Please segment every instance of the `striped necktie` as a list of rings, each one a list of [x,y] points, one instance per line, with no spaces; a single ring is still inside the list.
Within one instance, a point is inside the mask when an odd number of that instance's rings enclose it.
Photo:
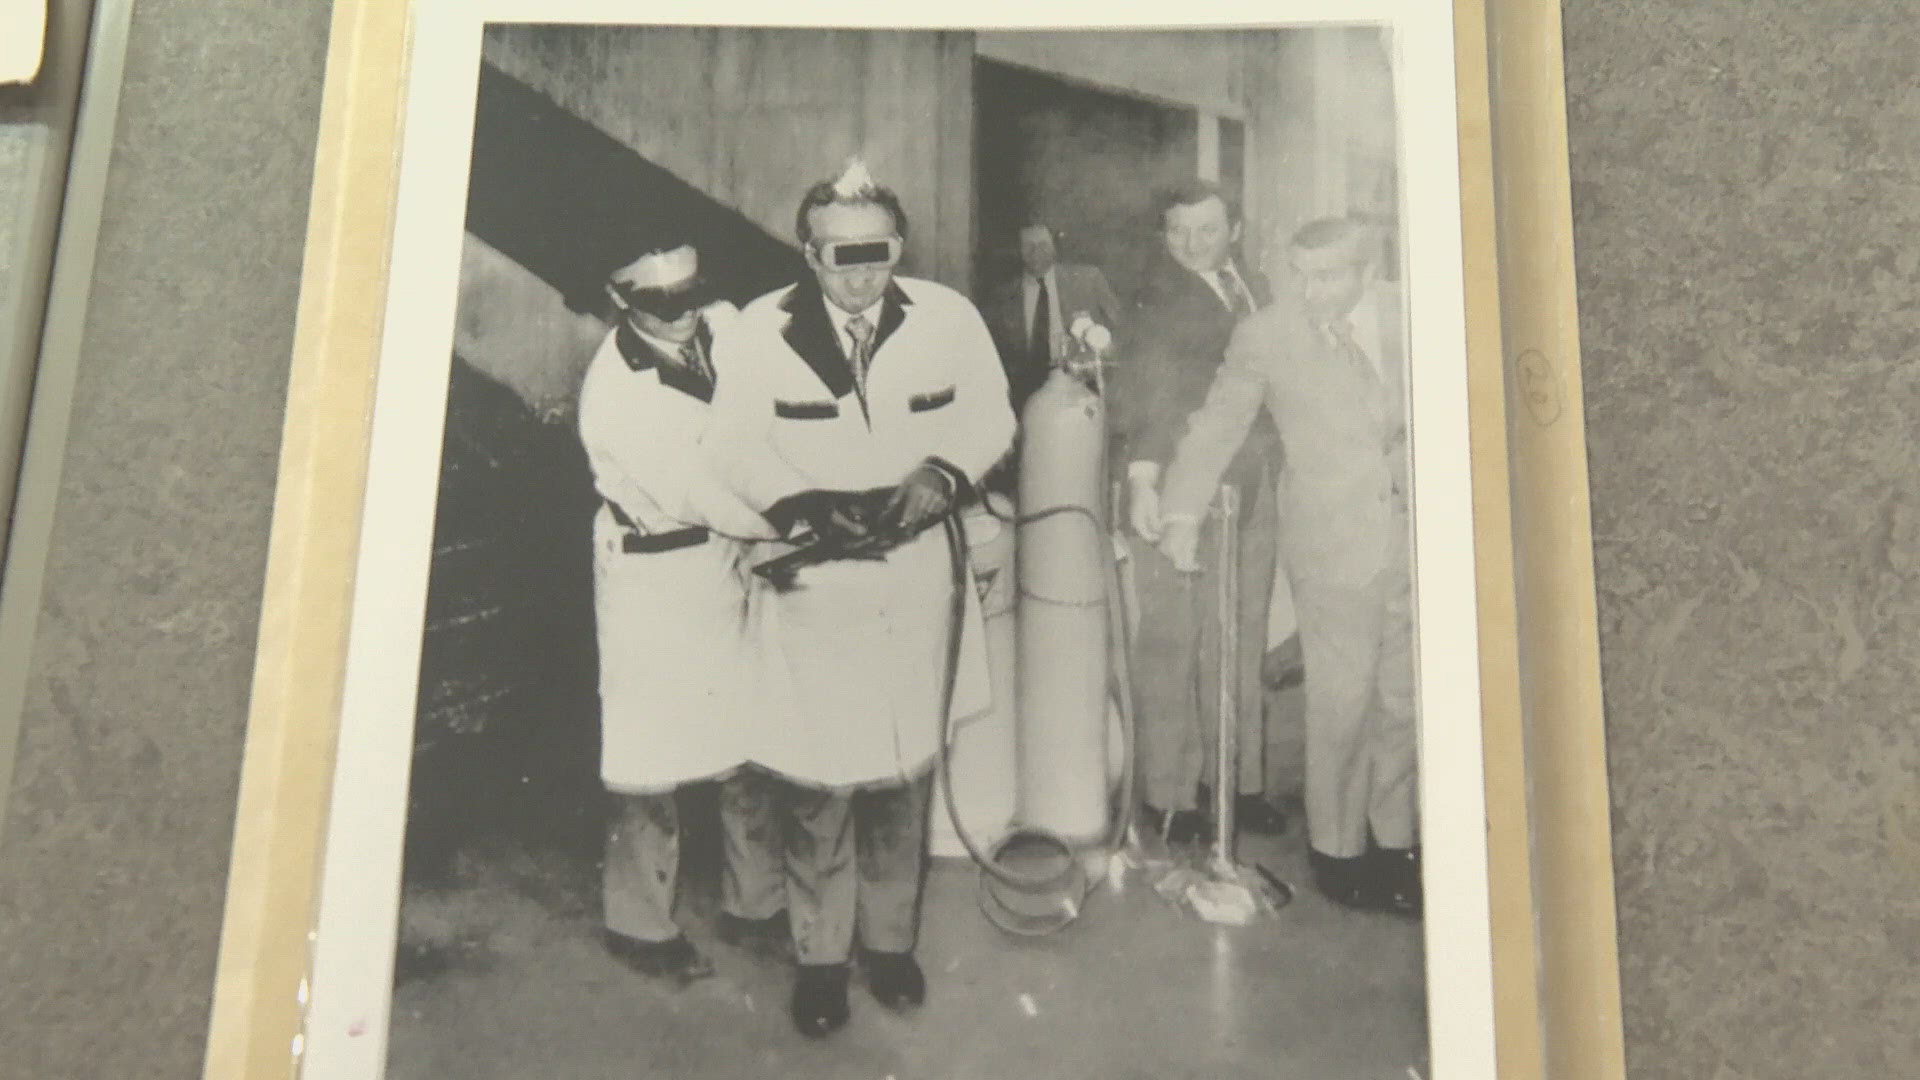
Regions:
[[[862,399],[865,399],[868,373],[872,352],[873,324],[863,315],[855,315],[846,322],[845,328],[852,342],[852,348],[848,358]]]
[[[680,354],[685,366],[691,371],[701,376],[709,385],[715,382],[714,374],[710,361],[696,336],[681,345]]]

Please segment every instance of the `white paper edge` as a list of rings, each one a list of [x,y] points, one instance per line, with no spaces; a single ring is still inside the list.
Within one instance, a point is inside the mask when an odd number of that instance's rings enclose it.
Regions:
[[[388,310],[382,344],[336,772],[325,850],[310,1006],[303,1042],[303,1080],[378,1080],[384,1069],[418,668],[452,342],[482,25],[493,21],[724,25],[838,25],[904,27],[1204,27],[1379,22],[1393,25],[1410,322],[1422,352],[1410,371],[1414,468],[1422,839],[1427,877],[1425,930],[1429,1022],[1434,1080],[1482,1080],[1495,1074],[1490,914],[1481,730],[1453,26],[1451,5],[1440,0],[1185,0],[1177,17],[1086,2],[880,5],[869,0],[815,1],[800,15],[790,5],[751,0],[651,0],[640,14],[629,0],[419,0],[413,34]]]

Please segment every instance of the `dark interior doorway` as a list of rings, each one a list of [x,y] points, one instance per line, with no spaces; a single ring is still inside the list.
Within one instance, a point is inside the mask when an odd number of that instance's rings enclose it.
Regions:
[[[1015,65],[977,59],[975,65],[977,236],[975,279],[983,289],[1018,274],[1017,230],[1031,216],[1054,226],[1062,260],[1099,266],[1123,300],[1131,297],[1159,241],[1152,215],[1155,192],[1196,175],[1200,120],[1193,109],[1085,85]],[[1243,174],[1244,132],[1239,121],[1220,121],[1219,179],[1229,191],[1239,191]]]

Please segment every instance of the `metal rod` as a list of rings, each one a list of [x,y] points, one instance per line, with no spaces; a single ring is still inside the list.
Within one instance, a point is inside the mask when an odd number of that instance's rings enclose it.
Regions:
[[[1238,491],[1233,485],[1223,485],[1219,491],[1217,514],[1218,678],[1217,746],[1213,793],[1215,828],[1213,858],[1218,867],[1232,866],[1236,825],[1234,814],[1237,790],[1238,656],[1239,647],[1237,566],[1238,560]]]

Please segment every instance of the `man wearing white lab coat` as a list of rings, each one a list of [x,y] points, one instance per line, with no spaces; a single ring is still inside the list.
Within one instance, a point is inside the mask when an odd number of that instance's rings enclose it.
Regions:
[[[877,558],[832,561],[804,568],[786,587],[755,581],[749,614],[776,703],[751,757],[787,779],[787,889],[799,968],[791,1007],[795,1024],[809,1035],[826,1035],[846,1022],[848,966],[857,935],[869,988],[882,1004],[899,1009],[921,1002],[925,979],[914,959],[931,769],[940,738],[953,592],[948,550],[937,522],[1010,448],[1014,424],[998,354],[980,314],[964,296],[935,282],[894,276],[908,230],[898,199],[855,164],[837,182],[816,184],[801,201],[796,230],[813,276],[750,303],[719,351],[725,371],[707,444],[737,495],[781,529],[846,538],[863,534],[855,506],[880,507],[866,523],[904,541]],[[953,716],[964,716],[989,702],[983,626],[973,585],[963,581],[964,617]],[[792,548],[775,543],[753,553],[757,563]]]
[[[579,431],[601,500],[593,530],[603,781],[612,797],[602,886],[608,948],[642,973],[685,984],[714,970],[672,919],[679,857],[679,826],[674,791],[685,783],[722,776],[722,819],[726,848],[721,929],[723,936],[765,952],[781,926],[784,892],[768,778],[737,770],[747,757],[749,722],[759,709],[744,651],[745,583],[740,563],[745,540],[770,535],[764,519],[714,479],[699,448],[715,386],[714,351],[736,311],[725,303],[708,304],[694,247],[669,239],[613,272],[607,292],[622,316],[589,365],[579,397]]]

